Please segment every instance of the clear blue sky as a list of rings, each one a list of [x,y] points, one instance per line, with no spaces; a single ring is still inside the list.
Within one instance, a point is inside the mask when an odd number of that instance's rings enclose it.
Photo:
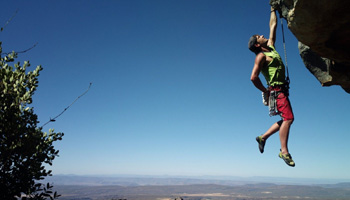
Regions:
[[[296,119],[290,133],[289,149],[296,163],[296,168],[288,167],[278,156],[280,146],[278,133],[267,141],[264,155],[259,153],[255,137],[263,132],[280,117],[269,117],[267,109],[261,102],[261,94],[249,80],[255,56],[247,48],[247,41],[252,34],[263,34],[268,37],[269,29],[268,25],[270,14],[268,1],[256,0],[248,1],[218,0],[136,0],[124,1],[120,0],[28,1],[7,1],[0,14],[1,24],[5,24],[18,8],[17,15],[0,35],[4,51],[22,51],[39,42],[35,48],[19,57],[18,61],[30,60],[33,70],[37,64],[44,68],[39,78],[39,87],[35,95],[33,104],[41,125],[59,113],[88,88],[90,82],[94,83],[89,92],[80,99],[55,122],[43,127],[46,132],[50,127],[65,134],[64,139],[55,144],[61,155],[55,159],[52,169],[54,174],[94,175],[99,174],[181,175],[189,176],[206,175],[291,177],[304,178],[339,178],[350,179],[348,154],[350,150],[349,95],[338,86],[323,88],[304,66],[298,52],[296,39],[289,30],[285,27],[289,70],[291,78],[291,101]],[[277,50],[284,56],[280,24],[277,31]]]

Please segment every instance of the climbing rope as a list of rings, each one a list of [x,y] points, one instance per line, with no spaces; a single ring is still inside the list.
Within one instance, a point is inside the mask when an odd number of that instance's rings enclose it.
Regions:
[[[283,24],[282,15],[280,14],[281,27],[282,31],[283,44],[284,50],[285,59],[286,73],[287,71],[286,81],[288,85],[289,88],[290,79],[289,78],[288,64],[287,61],[287,56],[286,47],[285,40],[284,31]]]

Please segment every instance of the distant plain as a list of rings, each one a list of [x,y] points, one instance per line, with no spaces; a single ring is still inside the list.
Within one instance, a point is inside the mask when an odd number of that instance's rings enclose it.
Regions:
[[[61,194],[60,200],[117,200],[121,199],[134,200],[173,200],[177,199],[190,200],[241,200],[278,199],[293,200],[297,199],[302,200],[314,200],[318,199],[325,200],[346,200],[350,199],[350,182],[336,183],[325,183],[319,182],[320,184],[311,183],[311,180],[302,180],[305,183],[300,183],[301,180],[296,179],[290,179],[283,183],[283,179],[256,177],[256,181],[252,178],[240,178],[236,177],[236,180],[232,177],[226,180],[220,179],[214,179],[187,177],[175,178],[177,177],[104,177],[82,176],[55,176],[45,180],[54,184],[54,190]],[[271,180],[264,182],[261,180]]]

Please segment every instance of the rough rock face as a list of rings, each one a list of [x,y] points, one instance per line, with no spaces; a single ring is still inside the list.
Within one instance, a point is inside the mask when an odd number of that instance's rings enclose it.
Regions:
[[[311,73],[320,81],[323,86],[340,85],[346,92],[350,93],[350,12],[348,9],[350,6],[350,1],[346,0],[270,0],[271,6],[278,10],[287,21],[289,28],[299,41],[299,51],[304,63]]]

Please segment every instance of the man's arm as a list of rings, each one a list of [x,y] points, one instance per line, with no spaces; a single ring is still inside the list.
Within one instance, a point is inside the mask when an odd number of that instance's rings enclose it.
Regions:
[[[263,66],[266,61],[266,58],[264,54],[263,53],[259,53],[256,57],[253,69],[251,74],[251,78],[250,78],[255,87],[263,92],[267,92],[266,88],[264,86],[261,81],[259,77],[260,72]]]
[[[269,39],[267,45],[270,46],[274,46],[276,39],[276,35],[277,21],[277,17],[274,9],[271,6],[271,13],[269,27],[270,25],[270,32]]]

